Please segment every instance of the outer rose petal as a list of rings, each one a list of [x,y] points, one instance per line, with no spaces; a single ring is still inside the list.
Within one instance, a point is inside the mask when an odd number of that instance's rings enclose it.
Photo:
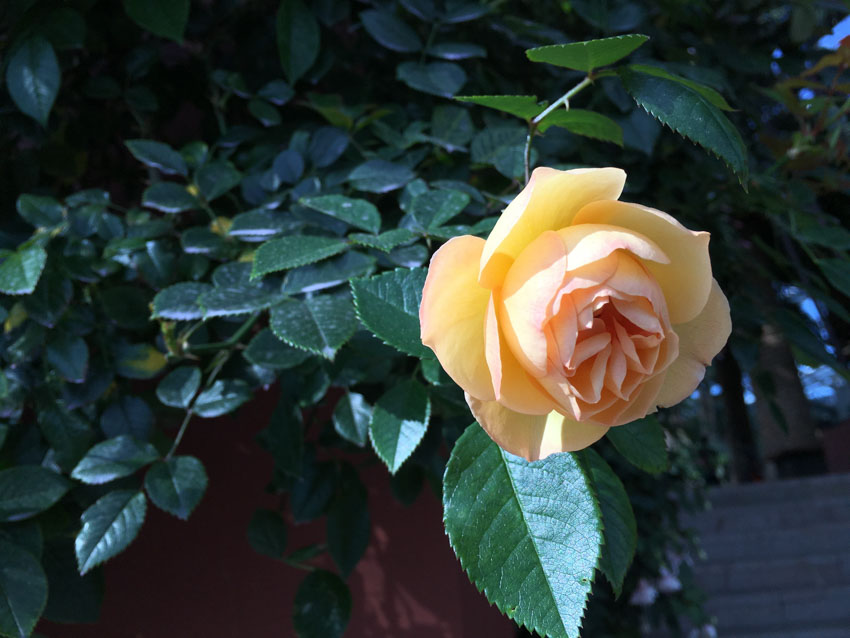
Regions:
[[[698,386],[705,374],[705,368],[723,347],[731,333],[731,321],[728,301],[716,281],[712,279],[712,287],[707,301],[701,313],[693,321],[672,326],[679,337],[679,356],[668,368],[664,383],[656,400],[657,405],[667,407],[677,404],[689,396]]]
[[[580,169],[561,171],[549,168],[536,168],[528,184],[503,212],[488,238],[481,259],[479,282],[482,286],[492,289],[501,284],[509,267],[527,245],[546,230],[557,230],[573,224],[573,217],[586,204],[599,200],[616,200],[621,194],[626,178],[625,172],[616,168]]]
[[[554,411],[546,415],[529,415],[515,412],[506,408],[497,402],[482,402],[467,394],[466,398],[470,408],[477,421],[500,447],[511,453],[533,461],[544,458],[554,453],[584,449],[604,436],[609,428],[592,423],[579,423]]]
[[[708,298],[711,287],[711,267],[708,250],[709,233],[690,231],[667,213],[636,204],[616,201],[597,201],[587,205],[578,212],[573,220],[574,224],[594,223],[611,225],[635,231],[654,241],[669,258],[669,264],[646,262],[646,267],[655,277],[665,294],[671,323],[677,324],[691,321],[700,313]]]
[[[576,224],[556,231],[563,241],[567,256],[567,270],[572,271],[605,258],[619,249],[627,250],[642,259],[667,264],[671,261],[660,247],[652,240],[635,231],[606,224]]]
[[[484,400],[495,400],[493,387],[485,355],[485,318],[490,292],[477,284],[478,267],[485,240],[468,235],[452,238],[432,256],[419,311],[422,343],[433,350],[445,370],[453,380],[467,392]]]

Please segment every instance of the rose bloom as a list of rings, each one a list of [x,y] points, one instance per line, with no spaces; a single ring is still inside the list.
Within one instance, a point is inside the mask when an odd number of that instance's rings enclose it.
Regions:
[[[464,391],[473,415],[496,443],[509,452],[533,461],[558,452],[580,450],[601,438],[610,427],[625,424],[688,398],[702,380],[706,367],[727,341],[731,328],[728,302],[712,276],[708,250],[709,233],[690,231],[664,212],[619,200],[627,175],[618,168],[559,170],[538,167],[525,188],[504,211],[486,241],[471,235],[452,238],[432,256],[420,307],[421,341],[433,350],[445,370]]]

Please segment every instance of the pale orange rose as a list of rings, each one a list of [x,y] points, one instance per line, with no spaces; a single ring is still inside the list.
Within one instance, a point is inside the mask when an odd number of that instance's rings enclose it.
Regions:
[[[725,344],[731,330],[728,302],[713,277],[708,253],[709,233],[688,230],[666,213],[636,204],[618,201],[627,175],[618,168],[560,170],[537,168],[525,188],[504,211],[487,240],[471,236],[454,237],[433,254],[420,307],[421,341],[435,352],[445,371],[464,389],[472,414],[498,445],[532,461],[556,452],[580,450],[601,438],[610,427],[624,424],[686,399],[702,380],[706,367]]]

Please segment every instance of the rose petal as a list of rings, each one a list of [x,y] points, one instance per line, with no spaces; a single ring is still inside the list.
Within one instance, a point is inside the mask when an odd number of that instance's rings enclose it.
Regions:
[[[557,230],[570,225],[576,213],[588,203],[599,200],[616,200],[621,194],[626,178],[625,171],[615,168],[581,169],[562,171],[549,168],[536,168],[528,184],[503,212],[488,238],[481,259],[479,283],[486,288],[495,288],[501,284],[510,266],[526,246],[546,230]]]
[[[652,240],[637,232],[611,225],[585,223],[561,228],[557,232],[563,241],[568,257],[567,270],[572,271],[609,256],[619,249],[626,250],[643,259],[669,265],[670,260],[661,248]]]
[[[451,239],[432,256],[419,311],[422,342],[433,350],[448,375],[467,392],[484,400],[495,400],[493,387],[485,355],[485,318],[490,292],[477,284],[477,273],[484,240],[468,235]]]
[[[635,231],[654,241],[670,259],[669,265],[650,261],[646,265],[660,285],[666,298],[671,322],[675,324],[688,322],[699,314],[708,298],[711,287],[711,267],[708,250],[709,234],[704,232],[695,232],[686,228],[667,213],[636,204],[616,201],[599,201],[588,204],[578,212],[573,220],[574,224],[594,223],[611,225]]]
[[[700,314],[690,322],[672,326],[679,338],[679,355],[668,368],[664,382],[656,401],[659,406],[667,407],[677,404],[689,396],[697,387],[704,377],[705,368],[723,347],[731,333],[731,321],[728,301],[716,281],[712,279],[712,285],[708,300]]]
[[[604,436],[609,428],[592,423],[580,423],[567,418],[557,412],[536,416],[518,413],[508,409],[496,402],[484,402],[467,395],[467,401],[472,412],[478,422],[495,442],[502,448],[511,453],[525,458],[530,461],[542,459],[554,453],[584,449]]]

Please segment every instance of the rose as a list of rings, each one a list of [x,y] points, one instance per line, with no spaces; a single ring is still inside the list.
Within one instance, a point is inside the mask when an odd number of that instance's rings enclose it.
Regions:
[[[610,427],[624,424],[688,398],[702,380],[706,367],[723,346],[732,330],[727,300],[712,276],[708,251],[709,233],[690,231],[664,212],[618,200],[625,182],[625,172],[616,168],[565,170],[537,168],[526,187],[505,209],[486,241],[471,235],[452,238],[432,256],[420,306],[421,339],[434,352],[445,370],[464,391],[474,417],[497,444],[509,452],[534,460],[556,452],[580,450],[602,437]]]

